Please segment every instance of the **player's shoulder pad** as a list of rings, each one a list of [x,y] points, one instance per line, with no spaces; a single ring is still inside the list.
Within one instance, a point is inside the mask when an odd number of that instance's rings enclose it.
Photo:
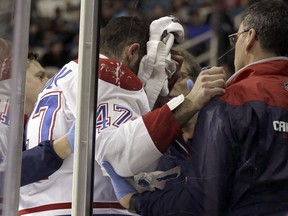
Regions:
[[[99,59],[99,73],[98,75],[101,80],[108,82],[114,85],[118,86],[123,89],[133,91],[138,91],[142,89],[142,83],[140,79],[128,68],[122,63],[115,60],[109,59]]]

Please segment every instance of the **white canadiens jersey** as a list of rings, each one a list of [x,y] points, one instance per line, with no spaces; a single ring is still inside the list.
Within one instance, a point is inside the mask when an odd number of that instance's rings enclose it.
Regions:
[[[123,209],[118,202],[115,196],[110,180],[108,176],[104,176],[99,165],[103,161],[109,161],[120,175],[127,176],[132,176],[142,171],[152,171],[156,166],[158,159],[163,154],[156,148],[141,116],[150,111],[147,97],[142,87],[141,81],[130,70],[120,63],[101,56],[99,63],[98,98],[97,115],[97,123],[96,127],[97,132],[96,139],[95,157],[97,162],[95,162],[94,195],[93,214],[119,214],[132,215],[128,211]],[[67,133],[76,116],[76,106],[77,82],[78,65],[76,61],[72,61],[67,64],[52,78],[47,83],[44,89],[38,96],[38,100],[28,121],[26,145],[27,149],[37,146],[39,142],[46,140],[56,139]],[[45,179],[20,188],[20,196],[19,215],[66,215],[71,214],[72,190],[73,154],[63,161],[64,162],[60,169]]]
[[[5,171],[6,161],[7,151],[8,145],[9,125],[10,121],[8,116],[8,112],[10,103],[10,96],[11,90],[10,85],[11,79],[8,79],[0,81],[0,171]]]

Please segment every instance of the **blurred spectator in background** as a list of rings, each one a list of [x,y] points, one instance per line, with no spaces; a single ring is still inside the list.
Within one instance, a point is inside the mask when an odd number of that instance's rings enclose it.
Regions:
[[[227,78],[230,77],[235,70],[234,65],[234,49],[232,49],[232,51],[230,45],[229,40],[227,40],[228,35],[229,35],[235,32],[235,28],[234,25],[233,20],[229,14],[225,4],[220,4],[218,5],[214,5],[213,10],[213,15],[211,15],[211,27],[218,37],[218,49],[217,53],[218,59],[218,65],[223,66],[225,69],[226,74],[227,72]],[[230,49],[231,53],[224,54]]]
[[[113,17],[128,16],[127,7],[126,8],[126,3],[127,2],[123,3],[123,0],[114,0],[113,3],[112,7],[113,6],[112,10],[114,11],[113,13]]]
[[[240,18],[245,8],[253,2],[260,1],[258,0],[220,0],[215,3],[211,0],[116,0],[102,0],[101,17],[101,27],[104,27],[111,18],[126,15],[139,17],[148,21],[167,15],[173,15],[179,19],[183,25],[186,33],[187,40],[193,39],[198,36],[212,29],[216,31],[219,38],[218,53],[218,57],[225,52],[229,46],[224,39],[228,35],[235,31],[238,27]],[[49,63],[54,67],[59,67],[58,62],[67,62],[67,55],[72,57],[69,59],[77,58],[78,53],[80,9],[80,0],[79,3],[66,0],[51,1],[45,0],[35,0],[31,12],[30,43],[30,50],[37,50],[40,60],[45,53],[49,53],[53,60]],[[196,57],[211,49],[210,39],[197,45],[186,49]],[[50,47],[53,40],[60,41],[65,52],[59,55],[59,51],[51,55]],[[233,72],[233,55],[227,55],[217,65],[223,65]],[[203,67],[208,62],[199,62]],[[46,9],[50,8],[49,17]],[[38,7],[40,2],[43,7]],[[47,7],[44,6],[46,1]]]
[[[165,16],[169,14],[165,7],[163,5],[159,4],[155,4],[151,9],[150,13],[147,15],[149,15],[148,20],[150,21],[158,19],[161,17]]]
[[[203,16],[199,8],[193,8],[189,13],[189,20],[187,24],[186,31],[186,37],[189,39],[195,38],[210,30],[210,24],[207,19],[207,17]],[[201,54],[206,51],[209,45],[209,41],[211,41],[208,39],[194,46],[191,50],[191,51],[195,57]]]
[[[189,1],[185,0],[171,0],[171,14],[176,17],[182,22],[186,24],[188,22],[188,18],[189,10],[191,10],[191,6],[193,6],[189,4]]]
[[[38,23],[36,22],[32,22],[30,23],[29,34],[29,46],[32,47],[42,47],[43,45],[43,32],[40,27]]]
[[[67,51],[66,51],[64,46],[61,41],[53,41],[50,46],[49,49],[43,56],[40,60],[41,65],[44,67],[50,66],[51,67],[53,66],[58,68],[58,69],[62,67],[67,61],[69,57]]]

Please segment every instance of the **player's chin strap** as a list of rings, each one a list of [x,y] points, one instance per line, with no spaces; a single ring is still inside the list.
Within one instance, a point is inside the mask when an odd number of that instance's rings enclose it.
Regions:
[[[148,98],[150,108],[152,109],[159,95],[163,96],[167,96],[169,94],[168,83],[168,79],[172,77],[176,70],[176,64],[171,60],[171,56],[170,51],[175,42],[178,43],[182,43],[184,39],[184,30],[182,26],[175,17],[171,16],[166,16],[152,22],[150,26],[150,38],[147,44],[147,55],[144,56],[141,61],[138,73],[138,76],[142,82]]]

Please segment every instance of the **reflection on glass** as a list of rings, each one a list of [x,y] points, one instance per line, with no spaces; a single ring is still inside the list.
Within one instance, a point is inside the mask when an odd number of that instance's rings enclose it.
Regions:
[[[7,158],[8,144],[9,124],[10,122],[8,114],[9,110],[11,91],[10,85],[11,67],[11,57],[12,47],[11,43],[12,33],[12,21],[13,1],[7,0],[2,0],[0,3],[0,204],[0,215],[2,215],[2,211],[4,180],[4,176],[6,169],[6,160]]]

